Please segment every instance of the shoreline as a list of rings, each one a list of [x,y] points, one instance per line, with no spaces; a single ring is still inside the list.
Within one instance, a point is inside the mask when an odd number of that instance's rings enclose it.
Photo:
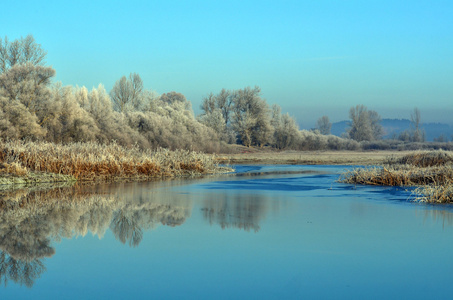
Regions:
[[[173,177],[187,177],[219,173],[224,173],[233,171],[227,167],[221,166],[215,160],[215,155],[207,154],[185,150],[172,150],[159,148],[154,150],[148,149],[141,149],[137,146],[129,147],[123,147],[113,142],[107,144],[83,143],[58,144],[43,142],[22,141],[16,140],[7,142],[0,140],[0,189],[7,189],[16,186],[33,186],[41,183],[64,182],[93,182],[140,181]]]
[[[48,172],[29,171],[27,174],[23,175],[0,173],[0,190],[6,190],[20,188],[35,187],[41,185],[49,185],[62,183],[91,182],[114,182],[155,180],[161,178],[176,177],[180,178],[227,173],[234,170],[229,166],[236,165],[277,164],[284,165],[362,165],[360,166],[380,165],[391,157],[402,157],[414,151],[389,151],[385,150],[375,151],[276,151],[255,148],[242,149],[249,152],[226,154],[219,154],[213,155],[213,161],[218,164],[224,165],[215,167],[207,172],[197,172],[194,170],[187,172],[168,174],[160,174],[160,176],[139,175],[129,176],[105,176],[100,174],[93,176],[90,180],[78,179],[71,175],[67,175]]]
[[[230,173],[234,171],[233,165],[264,165],[268,164],[279,165],[348,165],[366,168],[355,168],[349,172],[342,174],[339,182],[354,184],[400,186],[416,186],[419,202],[452,202],[453,188],[451,184],[453,171],[450,166],[443,166],[453,160],[447,152],[438,151],[432,152],[402,151],[285,151],[279,152],[253,148],[254,152],[210,155],[188,152],[181,156],[170,152],[166,152],[166,164],[159,164],[158,172],[129,173],[121,172],[108,174],[104,173],[90,172],[90,176],[76,178],[71,174],[65,174],[42,171],[21,170],[19,166],[14,166],[19,172],[13,173],[4,172],[5,169],[0,169],[0,191],[5,192],[23,188],[28,189],[62,185],[71,186],[77,183],[127,182],[134,182],[158,180],[169,178],[192,178],[200,176]],[[131,166],[138,169],[142,168],[141,163],[136,163]],[[430,162],[435,164],[437,160],[442,166],[429,166]],[[419,160],[413,162],[407,161],[415,158]],[[12,167],[4,163],[2,167]],[[385,166],[377,169],[376,166]],[[427,166],[421,165],[428,162]],[[194,155],[198,157],[194,161]],[[406,164],[411,162],[412,166]]]
[[[273,151],[259,151],[246,153],[224,154],[217,154],[216,161],[221,164],[231,165],[256,164],[273,164],[302,165],[361,165],[365,166],[376,165],[381,165],[390,158],[399,158],[415,151],[397,151],[387,150],[365,151],[342,151],[283,151],[279,152]]]

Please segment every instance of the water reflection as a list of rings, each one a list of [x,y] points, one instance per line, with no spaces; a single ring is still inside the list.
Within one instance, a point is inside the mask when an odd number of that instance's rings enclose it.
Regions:
[[[10,280],[20,284],[28,287],[32,287],[35,280],[39,278],[46,270],[43,262],[39,259],[34,259],[30,261],[24,260],[17,260],[10,256],[4,251],[0,251],[0,280],[4,283],[5,287]]]
[[[208,194],[206,200],[204,201],[202,210],[204,219],[208,221],[210,225],[219,224],[222,229],[231,228],[236,228],[248,231],[252,230],[257,233],[260,229],[260,220],[267,214],[268,199],[262,195],[252,194],[234,194],[221,193],[217,194]]]
[[[424,209],[423,212],[424,217],[425,221],[432,220],[442,222],[443,227],[449,226],[453,226],[453,207],[450,205],[445,207],[447,209],[438,209],[433,207],[433,209]]]
[[[136,183],[122,183],[53,188],[49,190],[35,189],[0,192],[0,279],[5,285],[12,282],[29,287],[46,271],[45,260],[51,258],[56,252],[53,243],[62,239],[83,236],[89,233],[102,238],[109,229],[119,243],[137,248],[143,241],[146,231],[155,229],[160,226],[176,227],[184,224],[194,213],[208,224],[224,229],[234,229],[258,233],[268,214],[284,208],[288,203],[295,205],[306,201],[305,196],[313,203],[320,203],[321,212],[324,216],[333,207],[323,203],[327,198],[338,203],[352,196],[361,198],[355,189],[348,193],[338,188],[331,189],[332,182],[318,174],[307,173],[297,177],[283,177],[278,174],[270,187],[257,189],[253,187],[271,184],[270,179],[261,176],[257,179],[244,180],[244,176],[238,177],[222,177],[223,181],[206,180],[209,184],[202,184],[204,179],[196,178],[197,185],[186,188],[181,186],[193,182],[189,180],[178,180]],[[420,206],[420,210],[413,210],[426,218],[442,221],[444,225],[453,225],[453,210],[446,206],[434,207]],[[353,201],[350,208],[351,212],[354,216],[366,215],[374,206],[365,205],[362,201]],[[302,188],[308,185],[316,186],[317,190],[309,190]],[[279,201],[286,196],[293,197],[291,201]],[[305,211],[297,211],[296,218]],[[279,185],[286,188],[275,188]]]
[[[169,182],[149,183],[127,183],[54,188],[50,190],[17,190],[0,193],[0,279],[5,285],[10,281],[29,287],[46,271],[44,261],[55,254],[55,249],[52,245],[53,241],[85,235],[89,232],[102,238],[109,228],[120,243],[135,247],[139,246],[143,239],[144,231],[153,229],[159,226],[180,226],[190,217],[193,209],[193,201],[197,201],[200,205],[206,220],[211,224],[218,224],[223,228],[235,228],[257,232],[260,228],[259,223],[266,213],[267,207],[264,200],[256,195],[235,196],[206,194],[197,194],[193,195],[171,192],[169,189],[187,182],[174,180]]]

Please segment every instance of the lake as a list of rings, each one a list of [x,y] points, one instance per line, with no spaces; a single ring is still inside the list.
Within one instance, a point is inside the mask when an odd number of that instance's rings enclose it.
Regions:
[[[350,167],[338,166],[238,166],[235,174],[163,181],[107,184],[2,192],[0,203],[0,278],[3,284],[0,288],[0,299],[238,299],[449,299],[453,296],[451,251],[453,244],[453,208],[449,205],[430,205],[411,202],[411,192],[401,188],[355,186],[335,182],[341,172]]]

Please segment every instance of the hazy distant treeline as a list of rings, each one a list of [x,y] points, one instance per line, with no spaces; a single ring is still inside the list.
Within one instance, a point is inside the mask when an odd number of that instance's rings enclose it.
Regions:
[[[43,140],[58,143],[93,141],[104,143],[114,140],[119,144],[126,146],[136,144],[144,148],[152,148],[163,147],[173,149],[181,148],[209,152],[226,151],[228,144],[239,144],[247,146],[268,146],[280,149],[310,150],[319,149],[358,149],[361,141],[372,141],[380,139],[382,132],[379,123],[380,117],[375,111],[368,111],[363,105],[350,109],[351,127],[343,138],[330,135],[331,124],[325,115],[318,122],[317,130],[308,131],[299,129],[295,120],[287,114],[282,114],[279,106],[275,105],[271,107],[260,96],[260,87],[231,90],[222,89],[217,95],[212,93],[203,99],[201,116],[195,117],[190,102],[181,93],[171,92],[160,95],[150,90],[145,89],[139,74],[132,73],[119,79],[108,94],[102,84],[90,90],[85,87],[62,86],[61,83],[51,83],[56,72],[53,68],[46,65],[46,51],[30,36],[12,41],[0,39],[0,139],[15,139]]]

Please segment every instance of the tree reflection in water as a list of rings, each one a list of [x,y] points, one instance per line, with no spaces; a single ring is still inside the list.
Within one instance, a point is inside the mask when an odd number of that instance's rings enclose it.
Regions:
[[[10,281],[29,287],[46,271],[44,259],[55,254],[55,250],[51,245],[51,241],[59,241],[63,238],[71,238],[75,236],[84,236],[89,232],[101,238],[109,227],[118,241],[124,244],[128,243],[132,247],[138,246],[142,240],[144,230],[153,228],[160,224],[172,226],[182,225],[190,215],[191,205],[188,201],[180,202],[167,199],[167,193],[163,193],[158,190],[138,188],[136,184],[123,184],[57,188],[49,190],[30,190],[0,191],[0,279],[5,285]]]
[[[32,287],[35,280],[39,278],[46,270],[44,263],[40,259],[36,258],[30,261],[24,260],[20,260],[15,259],[9,255],[4,251],[0,251],[0,280],[6,286],[9,280],[13,280],[12,281],[28,287]]]
[[[122,209],[116,212],[115,211],[110,227],[115,237],[119,241],[124,244],[128,242],[129,246],[135,247],[139,245],[143,238],[143,231],[140,227],[136,219],[132,217],[127,216],[127,212]]]
[[[246,231],[252,230],[257,233],[260,229],[260,222],[267,212],[267,206],[270,199],[262,195],[252,194],[233,194],[221,193],[219,194],[210,194],[204,203],[204,207],[202,209],[204,219],[208,221],[210,225],[219,224],[222,229],[233,228],[242,229]]]
[[[78,236],[84,236],[89,232],[101,238],[109,228],[119,242],[137,248],[143,239],[145,231],[161,225],[170,226],[181,226],[191,215],[193,200],[201,205],[204,219],[211,225],[218,224],[222,229],[233,228],[248,231],[258,232],[262,221],[269,210],[277,210],[282,203],[275,200],[275,196],[259,193],[238,193],[208,192],[189,194],[172,193],[167,189],[189,181],[175,181],[152,183],[137,183],[54,188],[50,190],[18,190],[5,192],[0,191],[0,281],[6,285],[9,281],[29,287],[46,271],[45,260],[56,254],[51,242]],[[443,220],[444,224],[453,225],[453,215],[450,211],[434,209],[430,210],[422,209],[427,217]]]

